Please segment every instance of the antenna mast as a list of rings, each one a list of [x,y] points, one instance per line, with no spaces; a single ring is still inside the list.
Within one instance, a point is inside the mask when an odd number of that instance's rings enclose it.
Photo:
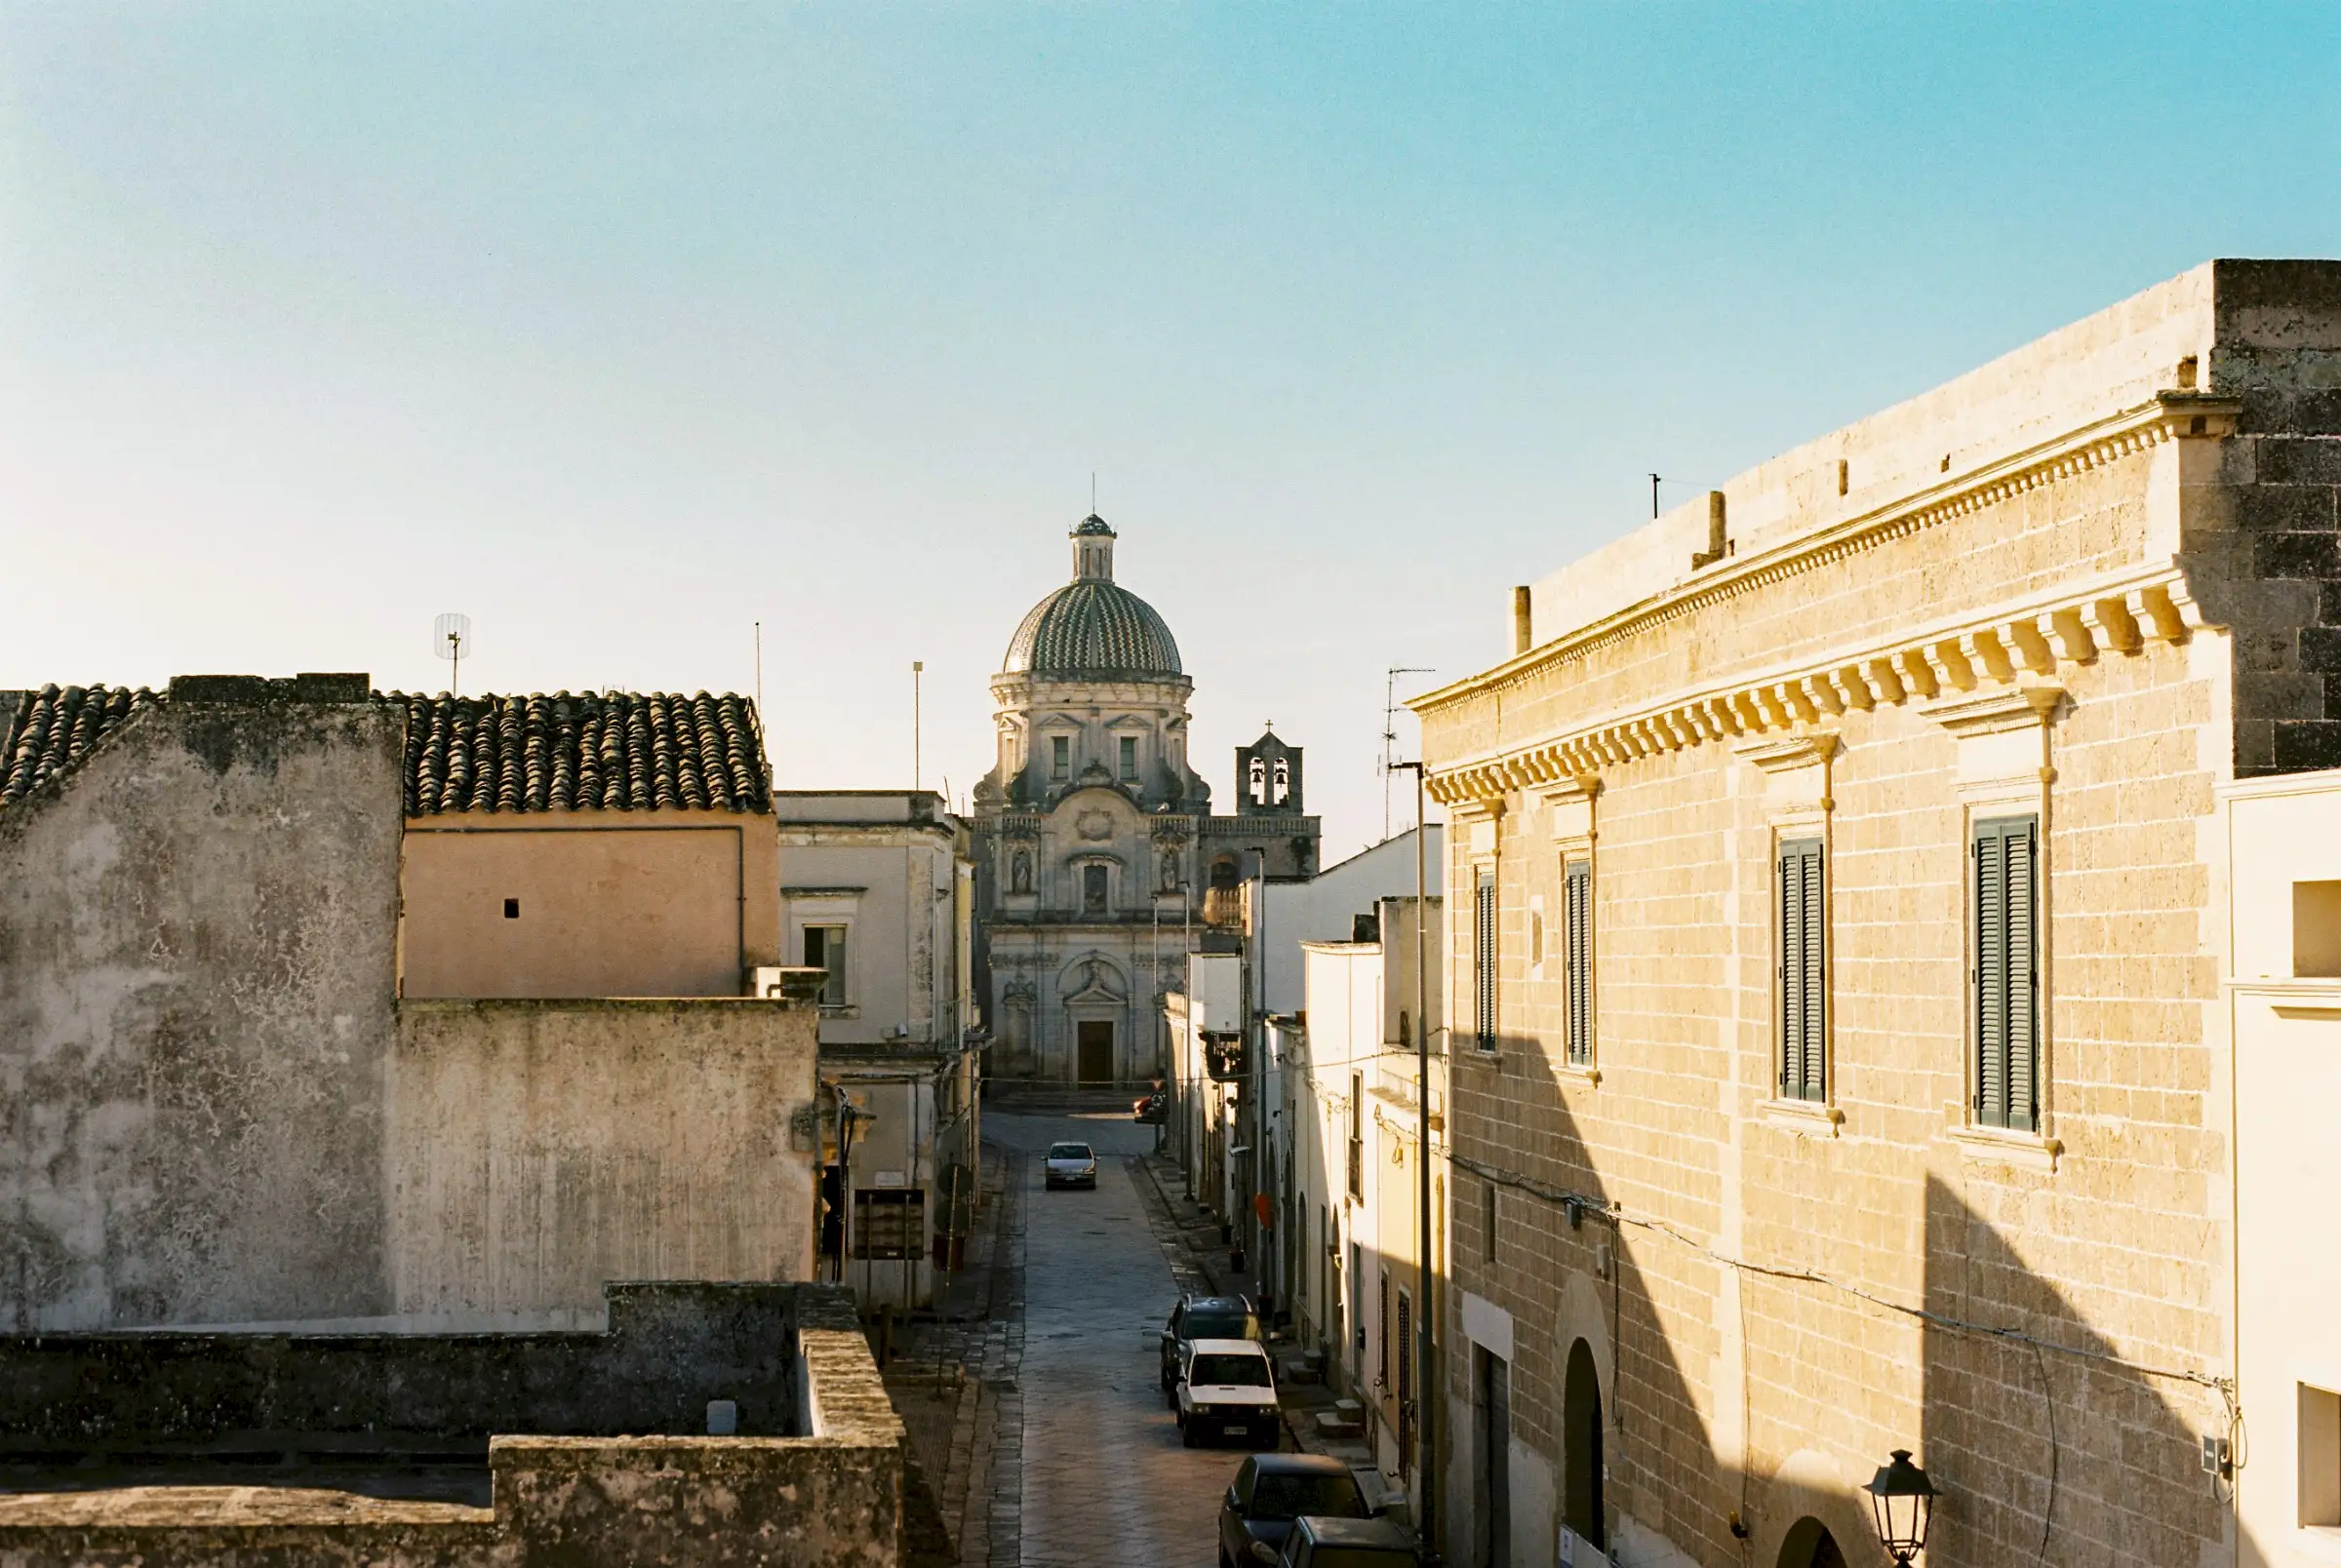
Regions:
[[[1396,767],[1395,743],[1397,738],[1395,716],[1398,705],[1395,700],[1395,682],[1400,675],[1417,673],[1436,673],[1434,667],[1389,667],[1386,672],[1385,722],[1382,735],[1383,750],[1379,764],[1384,783],[1384,842],[1391,838],[1391,808],[1390,776]]]
[[[450,612],[439,614],[434,624],[434,651],[437,657],[451,662],[451,695],[459,695],[459,674],[461,657],[471,645],[471,624],[468,616],[461,613]]]
[[[923,777],[921,702],[921,689],[924,661],[913,661],[911,666],[914,689],[914,793],[922,787]]]

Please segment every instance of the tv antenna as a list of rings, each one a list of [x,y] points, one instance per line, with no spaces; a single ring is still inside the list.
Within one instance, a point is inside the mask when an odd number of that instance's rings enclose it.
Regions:
[[[459,695],[459,672],[461,658],[471,649],[472,632],[470,618],[463,613],[450,612],[438,615],[434,624],[434,651],[438,657],[451,662],[451,694]]]
[[[1384,747],[1379,769],[1384,779],[1384,842],[1391,838],[1391,801],[1390,778],[1396,764],[1395,746],[1397,738],[1395,716],[1398,705],[1395,699],[1395,682],[1400,675],[1418,673],[1436,673],[1435,667],[1390,667],[1386,672],[1385,722],[1382,736]]]

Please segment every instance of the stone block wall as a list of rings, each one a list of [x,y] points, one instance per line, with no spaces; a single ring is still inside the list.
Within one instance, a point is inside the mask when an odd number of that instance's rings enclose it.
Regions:
[[[1996,438],[1947,404],[1937,437],[1891,410],[1893,450],[1943,448],[1943,492],[1858,538],[1833,527],[1900,504],[1879,491],[1773,523],[1768,555],[1591,625],[1422,703],[1426,753],[1454,816],[1447,878],[1458,914],[1490,865],[1499,886],[1497,1050],[1474,1052],[1469,1015],[1454,1020],[1455,1313],[1447,1321],[1451,1555],[1471,1560],[1473,1315],[1510,1345],[1512,1562],[1550,1562],[1569,1492],[1568,1356],[1584,1341],[1604,1400],[1609,1540],[1624,1561],[1767,1562],[1825,1524],[1850,1557],[1872,1535],[1859,1486],[1893,1447],[1912,1447],[1944,1487],[1929,1562],[2102,1564],[2230,1561],[2232,1521],[2199,1471],[2200,1439],[2231,1431],[2227,1025],[2217,976],[2227,916],[2214,787],[2233,773],[2314,765],[2326,742],[2324,648],[2341,430],[2341,266],[2221,262],[2167,287],[2166,308],[2114,311],[2173,361],[2092,394],[2066,381],[2056,399],[2137,437],[2030,425]],[[1969,1127],[1967,832],[1971,816],[2035,807],[2043,812],[2044,1136],[1993,1138]],[[1788,833],[1827,839],[1830,1092],[1826,1106],[1778,1102],[1773,850]],[[1562,862],[1582,849],[1589,808],[1595,911],[1595,1071],[1564,1060]],[[1765,748],[1825,735],[1826,773],[1788,796]],[[2024,688],[2045,692],[2031,715],[1965,727],[1959,711]],[[2031,467],[1964,481],[1949,458],[2039,449]],[[1448,922],[1448,983],[1472,996],[1472,921]],[[1506,1216],[1492,1262],[1468,1237],[1490,1183]],[[2101,359],[2120,334],[2082,334]]]

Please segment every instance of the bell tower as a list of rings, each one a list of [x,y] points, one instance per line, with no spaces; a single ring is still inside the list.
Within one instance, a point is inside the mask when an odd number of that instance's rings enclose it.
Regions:
[[[1238,815],[1245,816],[1276,815],[1299,817],[1306,814],[1303,802],[1302,748],[1283,742],[1269,727],[1251,745],[1237,748]]]

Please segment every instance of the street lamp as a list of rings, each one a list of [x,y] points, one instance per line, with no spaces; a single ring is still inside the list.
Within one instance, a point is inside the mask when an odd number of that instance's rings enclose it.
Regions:
[[[1924,1548],[1935,1489],[1922,1469],[1912,1464],[1909,1450],[1893,1450],[1889,1464],[1880,1468],[1865,1489],[1871,1495],[1877,1530],[1883,1545],[1900,1568],[1909,1568],[1913,1558]]]

